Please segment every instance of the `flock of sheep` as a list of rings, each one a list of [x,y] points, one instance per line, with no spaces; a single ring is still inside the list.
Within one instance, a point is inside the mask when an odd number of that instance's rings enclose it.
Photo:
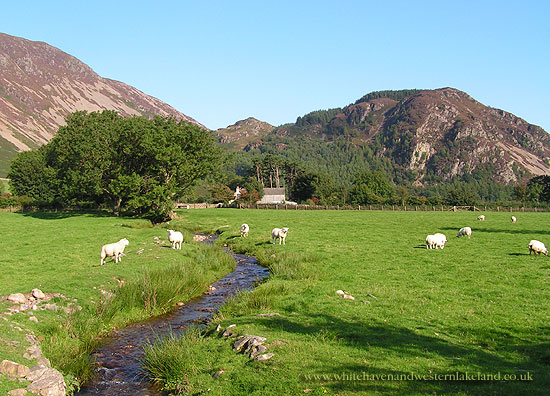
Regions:
[[[129,241],[125,237],[118,242],[104,245],[101,249],[101,258],[100,265],[104,265],[106,257],[113,257],[116,263],[120,262],[124,253],[125,247],[129,245]],[[181,232],[172,230],[167,230],[168,234],[168,239],[171,244],[172,249],[180,250],[183,242],[183,235]],[[285,227],[286,228],[274,228],[271,233],[274,245],[276,243],[276,239],[279,239],[279,244],[286,245],[286,237],[289,229]],[[247,237],[250,229],[248,224],[242,224],[240,228],[240,233],[241,237]]]
[[[445,235],[440,233],[435,234],[427,236],[425,241],[427,249],[443,249],[447,240]],[[542,253],[548,256],[548,251],[544,244],[537,240],[531,240],[529,244],[529,255],[533,252],[540,255]],[[466,236],[470,239],[472,232],[471,227],[463,227],[457,233],[456,237]],[[481,221],[485,221],[485,215],[478,215],[477,220]],[[511,216],[511,222],[516,223],[518,219],[514,216]]]
[[[101,259],[100,264],[103,265],[106,257],[114,257],[115,264],[121,261],[125,247],[129,245],[129,241],[124,237],[120,241],[102,246],[101,253]],[[427,249],[444,249],[447,239],[445,235],[441,233],[437,233],[432,235],[428,235],[425,241]],[[172,249],[181,249],[183,241],[183,236],[181,232],[172,230],[168,230],[168,240],[170,241]],[[272,243],[275,244],[278,238],[279,244],[286,245],[286,238],[289,228],[285,227],[283,228],[274,228],[271,233]],[[529,253],[542,254],[548,255],[548,251],[544,244],[537,240],[531,240],[529,244]],[[461,227],[456,236],[457,237],[466,236],[470,239],[472,232],[471,227]],[[240,237],[247,237],[250,230],[249,224],[243,223],[240,228]],[[485,215],[479,215],[476,220],[485,221]],[[517,222],[517,218],[512,215],[511,220],[512,224]]]

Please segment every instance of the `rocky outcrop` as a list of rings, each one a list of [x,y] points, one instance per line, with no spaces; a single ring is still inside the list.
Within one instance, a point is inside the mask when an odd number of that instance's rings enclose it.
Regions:
[[[432,90],[386,91],[367,95],[359,101],[343,108],[316,112],[316,117],[303,116],[308,120],[278,127],[265,137],[248,143],[246,150],[255,148],[269,152],[277,149],[282,157],[288,146],[291,153],[304,140],[320,141],[331,147],[341,147],[330,143],[343,140],[348,143],[341,150],[368,150],[378,158],[390,159],[396,170],[416,179],[414,184],[421,185],[427,180],[432,184],[444,182],[454,177],[475,173],[479,175],[489,175],[492,180],[506,184],[534,176],[550,174],[550,135],[541,128],[505,111],[485,106],[465,93],[453,88],[443,88]]]
[[[258,120],[252,117],[249,117],[225,128],[218,129],[214,133],[218,138],[221,143],[227,143],[232,144],[235,148],[239,149],[243,148],[252,141],[260,139],[265,136],[275,128],[268,123]]]

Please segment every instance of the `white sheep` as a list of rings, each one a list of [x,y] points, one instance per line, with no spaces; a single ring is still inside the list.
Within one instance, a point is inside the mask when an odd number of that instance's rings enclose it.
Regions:
[[[511,216],[511,221],[512,223],[516,223],[517,219],[515,216]]]
[[[426,248],[429,249],[434,249],[436,244],[436,237],[433,235],[427,235],[425,242],[426,242]]]
[[[537,240],[531,240],[529,244],[529,255],[532,252],[539,255],[542,253],[548,256],[548,251],[544,244],[541,242]]]
[[[447,240],[446,236],[445,235],[440,233],[437,233],[433,235],[428,235],[426,238],[426,245],[427,249],[436,249],[438,248],[443,249]]]
[[[125,238],[124,238],[119,241],[115,243],[109,244],[102,246],[101,253],[101,258],[100,265],[104,265],[106,257],[115,257],[115,263],[121,262],[121,258],[124,254],[125,247],[129,245],[129,241]]]
[[[458,237],[466,235],[468,236],[468,239],[470,239],[472,232],[471,228],[469,227],[462,227],[458,232],[456,236]]]
[[[479,215],[477,218],[477,220],[481,221],[485,221],[485,215]]]
[[[167,230],[168,234],[168,239],[171,243],[172,249],[177,249],[181,250],[181,246],[183,241],[183,236],[181,232],[172,230]]]
[[[278,237],[279,242],[280,246],[281,244],[286,245],[286,238],[289,228],[274,228],[271,233],[273,241],[273,244],[277,243],[275,242]]]
[[[249,225],[245,223],[241,225],[240,229],[240,233],[241,237],[247,237],[249,232]]]
[[[445,246],[446,241],[447,243],[447,239],[445,235],[441,233],[437,233],[433,235],[436,237],[436,250],[438,246],[442,250]]]

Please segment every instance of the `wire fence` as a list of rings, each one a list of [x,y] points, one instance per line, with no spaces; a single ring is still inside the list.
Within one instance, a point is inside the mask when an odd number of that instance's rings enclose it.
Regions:
[[[243,209],[261,209],[284,210],[373,210],[396,211],[477,211],[516,212],[549,212],[550,208],[507,206],[451,206],[439,205],[435,206],[431,205],[357,205],[359,206],[345,205],[342,206],[338,205],[301,205],[279,204],[254,204],[250,205],[240,204],[237,206],[231,206]]]

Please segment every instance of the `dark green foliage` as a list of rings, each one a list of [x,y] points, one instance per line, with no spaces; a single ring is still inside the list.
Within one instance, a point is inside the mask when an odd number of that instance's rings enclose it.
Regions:
[[[400,101],[405,98],[409,96],[413,95],[421,91],[417,89],[411,89],[409,90],[395,90],[375,91],[363,96],[363,97],[359,99],[354,103],[357,104],[363,102],[367,102],[373,99],[382,98],[387,98],[392,99],[396,101]]]
[[[357,205],[378,204],[392,201],[395,193],[393,186],[384,173],[380,172],[367,171],[357,175],[353,186],[350,192],[350,202]]]
[[[299,203],[311,200],[322,205],[330,205],[340,203],[339,188],[328,174],[320,174],[312,172],[306,172],[297,177],[289,193],[290,200],[299,202]]]
[[[335,109],[322,110],[314,111],[305,115],[302,117],[298,117],[296,123],[297,126],[302,127],[310,125],[318,124],[323,126],[329,123],[337,114],[341,113],[342,109],[340,108],[333,108]]]
[[[37,149],[39,150],[22,152],[15,157],[11,163],[11,168],[8,176],[10,179],[10,188],[13,193],[18,196],[26,196],[36,201],[51,202],[54,196],[53,184],[55,173],[54,169],[46,165],[45,153],[44,149]]]
[[[550,203],[550,176],[543,175],[545,176],[537,176],[533,178],[528,182],[526,194],[529,199],[536,202],[541,202]]]
[[[466,185],[463,185],[458,188],[452,188],[448,190],[444,198],[444,202],[448,205],[459,206],[472,206],[477,204],[478,199],[474,191]]]
[[[170,118],[155,117],[152,121],[142,117],[123,118],[113,111],[97,113],[76,112],[68,117],[65,126],[61,127],[52,141],[35,152],[19,154],[13,162],[11,176],[16,194],[26,193],[36,200],[58,200],[69,207],[84,202],[93,205],[110,207],[115,214],[125,211],[145,217],[156,223],[166,220],[173,207],[173,199],[179,196],[197,180],[214,172],[222,163],[222,153],[211,134],[195,125]],[[27,174],[28,168],[36,170],[31,178]]]

